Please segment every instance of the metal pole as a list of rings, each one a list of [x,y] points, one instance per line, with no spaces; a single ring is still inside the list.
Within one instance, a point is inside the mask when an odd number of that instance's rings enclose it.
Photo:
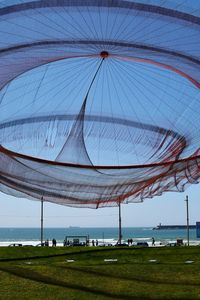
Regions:
[[[122,235],[121,224],[121,204],[119,201],[119,244],[121,244]]]
[[[41,245],[43,245],[43,204],[44,200],[43,202],[43,196],[41,199]]]
[[[187,243],[189,247],[189,213],[188,200],[188,196],[186,196],[186,200],[184,201],[186,201],[186,205],[187,219]]]

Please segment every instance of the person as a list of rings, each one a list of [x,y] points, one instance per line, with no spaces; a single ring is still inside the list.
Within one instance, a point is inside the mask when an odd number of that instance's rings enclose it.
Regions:
[[[98,246],[98,240],[96,238],[96,246]]]
[[[155,240],[153,236],[152,239],[152,246],[155,246]]]
[[[95,243],[93,239],[92,242],[92,246],[95,246]]]
[[[48,239],[44,241],[46,242],[44,244],[47,248],[49,245],[49,240]]]
[[[52,242],[52,246],[55,247],[56,247],[56,243],[57,243],[55,238],[53,238]]]

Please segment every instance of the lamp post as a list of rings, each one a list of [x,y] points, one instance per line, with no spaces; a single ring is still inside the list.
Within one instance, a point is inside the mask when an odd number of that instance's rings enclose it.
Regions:
[[[189,247],[189,212],[188,201],[188,197],[187,195],[185,200],[186,202],[186,206],[187,220],[187,244]]]
[[[44,200],[43,202],[43,196],[41,199],[41,247],[43,244],[43,204]]]
[[[121,244],[122,237],[121,222],[121,204],[119,201],[119,234],[118,243]]]

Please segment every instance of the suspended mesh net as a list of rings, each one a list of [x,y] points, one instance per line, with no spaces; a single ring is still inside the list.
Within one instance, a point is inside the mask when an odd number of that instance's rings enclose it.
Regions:
[[[182,191],[190,183],[197,183],[199,179],[200,113],[200,4],[196,1],[187,2],[179,0],[173,1],[120,1],[88,0],[16,1],[0,1],[0,32],[1,36],[0,53],[0,190],[11,195],[53,202],[64,205],[82,207],[101,207],[118,205],[118,203],[139,202],[167,191]]]

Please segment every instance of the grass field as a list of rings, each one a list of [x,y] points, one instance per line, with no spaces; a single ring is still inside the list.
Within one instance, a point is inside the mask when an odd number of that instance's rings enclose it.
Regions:
[[[97,300],[108,299],[139,299],[143,300],[148,299],[192,299],[200,299],[200,247],[194,247],[135,248],[94,247],[84,248],[69,248],[59,247],[55,248],[23,247],[0,247],[0,299],[6,300],[13,299],[20,300],[45,299],[49,300],[54,299]]]

